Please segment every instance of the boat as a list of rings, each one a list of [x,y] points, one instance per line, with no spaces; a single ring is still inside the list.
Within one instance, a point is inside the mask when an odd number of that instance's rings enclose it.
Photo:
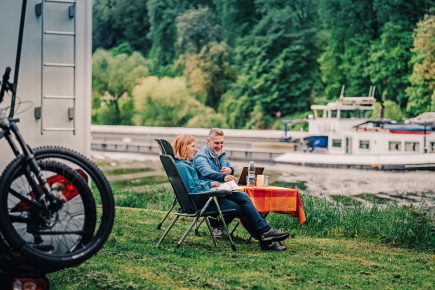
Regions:
[[[435,137],[433,123],[398,123],[392,120],[380,119],[375,120],[373,115],[375,107],[374,87],[370,88],[369,96],[360,97],[344,97],[344,86],[339,99],[326,105],[311,105],[313,113],[303,120],[299,119],[294,122],[288,120],[282,121],[285,127],[284,136],[280,141],[294,143],[296,150],[292,152],[288,152],[275,158],[275,162],[308,166],[392,170],[410,170],[416,169],[435,170]],[[304,138],[291,138],[291,131],[287,131],[287,125],[302,121],[308,122],[308,132]]]

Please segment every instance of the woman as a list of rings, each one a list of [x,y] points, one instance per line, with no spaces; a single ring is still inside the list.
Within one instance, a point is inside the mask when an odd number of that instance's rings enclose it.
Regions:
[[[260,247],[264,250],[284,251],[286,248],[280,245],[275,241],[281,241],[286,239],[290,236],[288,232],[280,232],[270,226],[267,222],[257,210],[247,194],[242,192],[233,192],[233,194],[218,198],[221,209],[235,209],[235,217],[239,218],[246,229],[252,236],[260,242]],[[219,183],[214,181],[204,181],[199,179],[195,169],[190,161],[198,150],[196,148],[195,139],[190,135],[180,135],[175,140],[173,144],[176,159],[175,163],[190,193],[209,191],[211,187],[219,186]],[[198,206],[203,207],[208,197],[202,196],[203,197],[194,199]],[[214,207],[214,204],[209,205]]]

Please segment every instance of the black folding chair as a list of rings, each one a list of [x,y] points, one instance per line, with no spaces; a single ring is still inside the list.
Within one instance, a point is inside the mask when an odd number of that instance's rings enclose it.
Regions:
[[[224,227],[229,239],[233,251],[237,250],[232,239],[227,226],[224,220],[224,214],[234,213],[235,209],[223,210],[220,209],[217,197],[223,195],[228,195],[233,193],[227,190],[220,190],[197,193],[189,193],[185,184],[172,157],[168,155],[160,155],[160,159],[168,177],[177,199],[180,205],[180,209],[176,212],[174,218],[157,243],[157,247],[166,236],[180,216],[193,218],[193,222],[189,226],[174,248],[175,251],[181,244],[187,236],[194,226],[196,226],[200,223],[202,219],[205,219],[209,231],[215,246],[217,246],[217,243],[210,225],[209,218],[215,218],[219,219]],[[200,195],[205,195],[210,197],[202,208],[198,209],[192,198],[194,196],[198,196]],[[216,205],[216,209],[209,209],[212,202]]]
[[[153,139],[158,143],[161,153],[161,154],[168,155],[175,159],[175,156],[172,145],[166,140],[162,139]],[[158,225],[156,229],[161,229],[162,226],[164,222],[169,215],[170,214],[177,203],[177,198],[174,198],[174,200],[171,206],[163,218]]]

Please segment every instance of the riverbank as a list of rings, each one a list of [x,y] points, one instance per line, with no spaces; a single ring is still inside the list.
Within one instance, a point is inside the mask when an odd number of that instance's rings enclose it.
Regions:
[[[265,167],[265,174],[271,176],[271,182],[277,182],[277,185],[298,189],[303,193],[309,193],[313,195],[325,197],[331,201],[340,196],[352,197],[362,202],[374,202],[383,203],[393,202],[406,206],[422,204],[424,211],[435,214],[435,173],[431,171],[381,171],[348,169],[304,167],[292,165],[263,163],[256,161],[255,165]],[[149,175],[164,174],[158,155],[141,154],[93,151],[92,157],[96,162],[106,162],[104,169],[108,170],[121,166],[152,167],[157,171],[146,173]],[[237,173],[248,163],[232,161]],[[109,176],[109,180],[124,178],[129,178],[132,176],[117,177],[113,178]]]

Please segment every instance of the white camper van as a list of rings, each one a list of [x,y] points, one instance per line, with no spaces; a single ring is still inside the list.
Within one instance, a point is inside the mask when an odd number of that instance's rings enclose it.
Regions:
[[[90,148],[91,99],[91,73],[92,7],[92,0],[28,0],[23,35],[23,41],[17,91],[17,103],[21,105],[16,109],[15,116],[20,119],[20,129],[27,142],[33,147],[45,145],[66,146],[88,156]],[[0,71],[2,75],[7,66],[11,67],[11,82],[14,82],[15,60],[16,55],[22,5],[22,0],[2,0],[0,4]],[[0,140],[0,171],[11,161],[13,154],[4,140]],[[7,95],[0,108],[8,106],[11,100]]]

